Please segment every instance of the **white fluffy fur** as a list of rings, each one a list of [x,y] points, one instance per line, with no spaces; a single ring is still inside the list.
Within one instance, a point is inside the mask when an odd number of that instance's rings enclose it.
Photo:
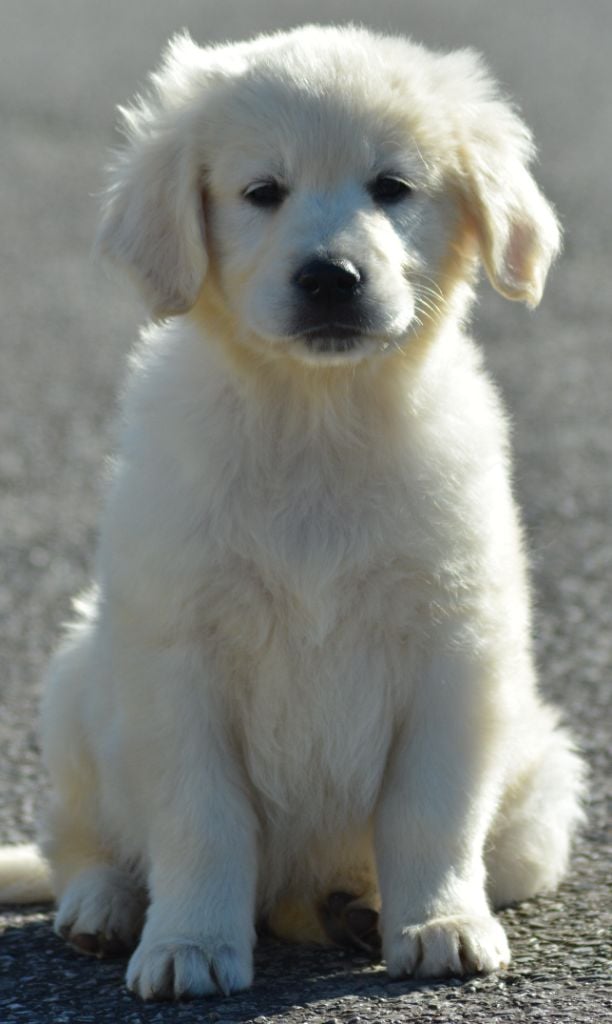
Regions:
[[[124,113],[129,142],[118,158],[101,225],[100,248],[136,276],[161,324],[148,328],[135,355],[124,403],[121,445],[102,525],[96,583],[51,667],[44,705],[44,750],[55,793],[44,843],[59,903],[57,928],[80,947],[132,940],[140,925],[143,889],[150,900],[144,930],[128,968],[128,985],[145,998],[235,991],[251,983],[255,921],[293,898],[316,906],[333,889],[380,899],[383,952],[390,974],[442,975],[495,969],[510,959],[505,935],[490,908],[556,886],[567,867],[569,840],[580,815],[581,764],[552,712],[537,695],[530,649],[529,598],[520,530],[510,489],[506,419],[473,344],[462,330],[479,256],[500,293],[536,305],[560,240],[555,216],[526,169],[533,152],[529,133],[471,52],[437,56],[403,39],[382,38],[362,29],[308,27],[242,44],[202,50],[185,37],[173,41],[149,96]],[[291,274],[311,254],[330,252],[351,260],[366,271],[369,335],[348,353],[312,353],[287,327],[293,296]],[[415,191],[391,207],[373,203],[366,185],[388,170],[400,171]],[[248,185],[274,175],[289,191],[279,209],[256,209],[241,194]]]

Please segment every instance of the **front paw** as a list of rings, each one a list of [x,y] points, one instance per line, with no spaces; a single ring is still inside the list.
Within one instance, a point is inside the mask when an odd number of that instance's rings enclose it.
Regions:
[[[510,960],[509,947],[503,928],[492,916],[465,916],[440,917],[419,925],[409,925],[384,941],[383,950],[388,972],[393,978],[408,975],[419,977],[437,977],[462,976],[477,973],[488,973],[507,966]]]
[[[128,966],[127,979],[128,988],[144,999],[185,999],[218,994],[228,995],[249,987],[252,982],[252,951],[240,952],[234,947],[226,943],[169,938],[155,942],[142,942],[133,955]]]

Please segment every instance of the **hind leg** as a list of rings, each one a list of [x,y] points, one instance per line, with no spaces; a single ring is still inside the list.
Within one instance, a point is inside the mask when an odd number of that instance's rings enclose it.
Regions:
[[[46,838],[43,845],[47,856],[52,864],[58,904],[54,925],[55,932],[81,952],[101,957],[121,955],[132,950],[137,943],[143,924],[146,907],[145,893],[130,873],[115,864],[109,852],[102,845],[87,821],[76,819],[68,808],[56,806],[48,817]]]
[[[574,751],[569,736],[556,726],[554,713],[547,708],[537,709],[530,725],[530,743],[534,750],[527,767],[507,789],[488,838],[486,857],[489,897],[494,908],[525,900],[539,893],[553,891],[567,872],[572,837],[585,816],[582,807],[585,784],[585,766]]]
[[[52,868],[54,892],[59,901],[54,930],[80,951],[97,956],[114,955],[134,947],[142,928],[145,908],[145,895],[130,873],[120,867],[113,852],[101,837],[102,830],[98,817],[99,796],[96,772],[89,750],[83,725],[84,686],[92,671],[91,647],[93,639],[88,623],[79,629],[52,662],[43,707],[42,727],[44,756],[53,786],[53,799],[44,824],[41,846]]]

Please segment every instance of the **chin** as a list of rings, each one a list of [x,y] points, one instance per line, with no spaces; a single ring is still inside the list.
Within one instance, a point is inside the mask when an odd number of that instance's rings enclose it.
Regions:
[[[288,360],[309,366],[325,368],[332,367],[354,366],[369,360],[384,358],[393,353],[399,352],[405,346],[410,330],[409,324],[402,333],[352,334],[343,332],[338,334],[294,334],[282,336],[252,331],[244,340],[249,349],[276,360]]]
[[[335,366],[353,366],[366,360],[378,357],[393,349],[393,343],[378,337],[330,337],[304,338],[292,340],[290,351],[293,358],[308,365],[326,367]]]

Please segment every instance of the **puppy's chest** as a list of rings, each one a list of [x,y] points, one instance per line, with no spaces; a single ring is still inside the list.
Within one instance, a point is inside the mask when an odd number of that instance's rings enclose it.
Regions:
[[[273,813],[301,820],[300,804],[316,808],[332,827],[340,821],[365,820],[374,806],[393,734],[410,701],[423,632],[423,591],[418,581],[403,568],[388,566],[337,578],[301,594],[264,578],[243,563],[240,589],[236,575],[235,600],[229,602],[223,619],[221,646],[224,677],[231,690],[231,712],[248,777],[260,798]]]
[[[217,563],[207,580],[204,606],[207,628],[217,642],[223,677],[231,689],[231,711],[248,775],[259,797],[279,813],[298,816],[301,802],[330,818],[368,817],[378,792],[393,732],[409,700],[426,621],[430,587],[424,567],[427,545],[405,484],[370,461],[367,467],[322,464],[320,455],[310,460],[307,452],[299,462],[269,466],[257,476],[245,465],[226,503],[227,514],[216,539]]]
[[[284,461],[282,447],[277,462],[271,457],[265,463],[245,462],[224,500],[225,518],[216,539],[226,556],[242,559],[247,570],[258,578],[282,602],[293,595],[297,609],[337,602],[363,584],[370,570],[399,558],[409,562],[426,558],[429,531],[426,518],[421,515],[422,496],[416,501],[411,477],[391,466],[380,467],[374,454],[367,457],[346,451],[330,457],[323,447],[321,452],[309,450]],[[368,576],[368,589],[385,585],[381,577]]]
[[[331,670],[339,675],[355,674],[354,651],[364,665],[374,648],[387,656],[417,635],[430,596],[436,560],[428,516],[422,517],[422,500],[415,501],[414,489],[403,475],[378,466],[373,458],[348,466],[306,451],[300,459],[254,469],[245,463],[223,500],[223,519],[217,515],[212,546],[216,559],[207,572],[202,593],[202,613],[222,644],[249,663],[251,672],[270,658],[274,665],[271,674],[297,678],[298,665],[312,675]]]
[[[325,647],[326,655],[366,641],[370,644],[384,635],[386,644],[392,643],[394,634],[404,640],[406,631],[416,624],[431,589],[432,559],[427,557],[430,538],[407,509],[408,502],[386,493],[383,485],[366,488],[352,496],[339,486],[336,494],[332,487],[288,488],[280,495],[268,492],[265,500],[242,501],[238,515],[228,517],[222,541],[217,547],[218,561],[205,582],[206,612],[216,618],[215,627],[256,659],[266,648],[282,648],[304,661]]]
[[[234,707],[235,723],[249,780],[272,816],[280,815],[299,822],[303,819],[302,806],[317,807],[319,817],[328,818],[331,829],[339,820],[366,819],[375,801],[395,724],[403,699],[397,671],[390,671],[389,654],[380,631],[369,623],[335,618],[320,644],[313,636],[312,622],[298,612],[276,616],[259,648],[242,661],[242,670],[234,677],[239,689]]]

